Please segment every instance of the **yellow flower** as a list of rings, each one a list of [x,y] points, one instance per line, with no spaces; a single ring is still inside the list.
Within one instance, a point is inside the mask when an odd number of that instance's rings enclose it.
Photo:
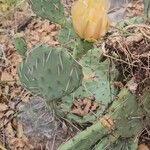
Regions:
[[[109,19],[107,13],[109,6],[109,4],[107,0],[79,0],[73,5],[72,10],[72,15],[73,25],[76,32],[80,37],[81,38],[92,42],[97,40],[99,38],[105,34],[108,29],[109,25]]]

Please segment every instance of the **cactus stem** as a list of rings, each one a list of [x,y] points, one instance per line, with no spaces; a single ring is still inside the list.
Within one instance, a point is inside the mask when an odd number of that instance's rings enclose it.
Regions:
[[[47,63],[49,59],[52,52],[52,49],[51,49],[47,57],[46,61]]]

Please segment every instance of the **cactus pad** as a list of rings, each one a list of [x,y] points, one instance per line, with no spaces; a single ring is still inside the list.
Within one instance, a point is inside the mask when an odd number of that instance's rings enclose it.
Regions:
[[[118,95],[116,99],[113,103],[109,110],[110,116],[112,116],[112,120],[114,120],[115,126],[116,131],[115,132],[119,135],[124,138],[127,138],[138,135],[138,133],[142,131],[143,127],[141,114],[143,113],[139,107],[138,102],[136,95],[136,94],[131,93],[127,88],[123,88]]]
[[[45,99],[49,101],[53,100],[58,99],[73,92],[75,90],[81,85],[82,77],[82,68],[72,57],[65,49],[61,48],[53,48],[47,45],[41,45],[36,47],[28,54],[28,55],[25,61],[20,64],[18,71],[18,73],[20,80],[25,87],[34,93],[44,97]]]
[[[27,45],[25,39],[24,38],[17,35],[14,40],[16,42],[14,43],[17,51],[19,55],[22,55],[20,56],[24,59],[26,56],[27,49]]]
[[[83,72],[85,76],[84,80],[83,78],[83,83],[72,95],[64,97],[63,103],[61,105],[63,111],[66,111],[67,115],[67,117],[69,120],[81,123],[93,122],[94,121],[102,115],[108,106],[113,100],[114,97],[117,93],[117,91],[113,84],[113,81],[117,78],[118,74],[118,72],[115,68],[114,64],[110,64],[112,65],[110,68],[109,64],[110,65],[109,59],[101,63],[99,63],[99,59],[101,54],[101,50],[99,49],[93,49],[88,52],[80,61],[83,67]],[[87,97],[94,97],[96,103],[98,103],[100,107],[96,110],[94,112],[90,112],[86,115],[82,117],[81,117],[77,115],[70,113],[70,108],[71,108],[74,97],[80,98],[81,99]],[[92,77],[89,76],[94,76]]]
[[[109,135],[105,137],[94,147],[96,147],[95,150],[104,150],[102,149],[109,150],[137,150],[138,148],[138,140],[137,140],[133,138],[122,139],[120,138],[116,141],[113,142],[112,139],[114,140],[116,138],[112,136],[110,137]]]
[[[28,1],[30,2],[33,12],[37,15],[45,19],[47,19],[51,21],[59,24],[63,24],[65,19],[64,14],[64,8],[60,1],[61,0],[32,0]]]

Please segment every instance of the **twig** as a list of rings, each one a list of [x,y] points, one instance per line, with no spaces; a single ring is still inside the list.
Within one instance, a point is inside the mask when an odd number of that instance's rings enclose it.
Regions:
[[[138,67],[140,67],[138,65],[132,64],[121,59],[116,58],[112,56],[106,54],[107,52],[105,50],[104,46],[102,46],[103,55],[107,57],[117,61],[122,62],[131,66]],[[141,68],[146,70],[150,70],[150,68],[145,67],[141,67]]]
[[[55,133],[52,144],[51,150],[54,150],[54,146],[56,138],[56,133]]]

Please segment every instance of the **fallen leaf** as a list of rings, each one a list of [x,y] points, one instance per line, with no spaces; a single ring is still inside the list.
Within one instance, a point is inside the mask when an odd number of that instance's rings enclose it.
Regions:
[[[5,115],[7,117],[8,117],[14,114],[14,111],[12,110],[10,110],[6,112]]]
[[[83,106],[85,106],[83,112],[84,110],[84,114],[87,115],[89,113],[90,109],[91,105],[92,107],[92,103],[91,99],[87,98],[86,97],[83,101]]]
[[[6,111],[8,108],[8,106],[6,104],[2,103],[0,103],[0,112]]]
[[[27,142],[22,139],[18,138],[12,138],[10,141],[11,146],[15,148],[13,149],[22,148],[25,146],[26,143]]]
[[[18,138],[22,138],[24,134],[23,133],[23,127],[20,121],[18,121],[17,124],[17,136]]]
[[[12,124],[9,122],[6,126],[5,130],[6,128],[5,132],[6,130],[6,135],[10,140],[10,138],[14,138],[15,137],[15,133],[13,129]]]
[[[91,111],[95,111],[99,106],[99,104],[95,102],[94,102],[91,108]]]
[[[80,116],[84,116],[88,114],[89,112],[94,111],[99,107],[98,103],[97,103],[94,101],[93,101],[91,97],[86,97],[82,99],[78,99],[74,101],[72,106],[71,111],[72,113],[77,115]]]
[[[5,114],[0,112],[0,119],[4,117],[5,115]]]
[[[1,79],[1,81],[13,81],[13,76],[10,74],[6,72],[2,72]]]
[[[0,121],[0,128],[2,128],[8,123],[8,119],[4,117],[4,119],[3,117]]]
[[[144,144],[140,144],[138,148],[138,150],[149,150],[148,146]]]

